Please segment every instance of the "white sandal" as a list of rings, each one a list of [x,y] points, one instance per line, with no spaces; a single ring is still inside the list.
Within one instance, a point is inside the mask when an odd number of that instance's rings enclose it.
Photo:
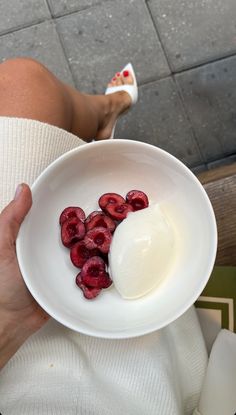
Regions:
[[[109,87],[105,90],[105,95],[111,94],[120,91],[124,91],[128,93],[131,99],[131,106],[135,105],[138,99],[138,88],[135,73],[133,67],[131,63],[128,63],[122,70],[121,72],[128,71],[132,75],[134,82],[133,84],[125,84],[117,86]],[[117,120],[116,121],[111,134],[110,139],[113,139]]]

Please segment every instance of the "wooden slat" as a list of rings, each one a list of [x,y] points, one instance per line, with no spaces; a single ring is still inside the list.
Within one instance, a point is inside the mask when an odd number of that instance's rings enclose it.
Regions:
[[[218,229],[218,249],[216,261],[216,265],[236,265],[236,164],[227,166],[200,174],[198,177],[205,189],[212,203],[216,217]]]
[[[233,163],[233,164],[221,167],[204,172],[199,174],[198,177],[202,184],[204,184],[218,180],[223,179],[227,177],[234,176],[236,173],[236,163]]]

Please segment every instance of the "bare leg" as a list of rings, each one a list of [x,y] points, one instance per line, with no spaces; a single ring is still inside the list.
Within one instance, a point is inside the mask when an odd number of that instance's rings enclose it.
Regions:
[[[109,95],[86,95],[65,84],[60,81],[40,63],[34,60],[26,58],[16,58],[0,64],[0,116],[8,116],[38,120],[49,124],[57,126],[70,132],[87,141],[89,141],[94,138],[99,139],[105,139],[109,138],[114,124],[118,116],[130,106],[131,102],[129,95],[125,92],[119,92]],[[123,83],[132,83],[133,81],[131,76],[124,77],[123,74],[119,74],[111,80],[111,85],[119,85]]]

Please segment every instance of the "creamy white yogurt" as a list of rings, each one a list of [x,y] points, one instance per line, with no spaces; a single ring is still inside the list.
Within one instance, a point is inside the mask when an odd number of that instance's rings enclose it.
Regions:
[[[174,248],[174,234],[173,230],[159,205],[155,205],[145,209],[129,214],[127,218],[117,227],[112,240],[109,256],[110,271],[115,287],[123,298],[128,299],[134,299],[143,296],[155,288],[166,275],[170,266]]]

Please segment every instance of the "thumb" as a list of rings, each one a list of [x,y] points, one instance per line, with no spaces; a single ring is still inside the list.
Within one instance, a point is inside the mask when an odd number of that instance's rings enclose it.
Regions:
[[[17,187],[14,199],[5,208],[0,215],[0,243],[15,243],[16,238],[18,234],[20,226],[22,223],[29,210],[32,205],[32,198],[31,191],[28,185],[24,184],[21,184]]]

